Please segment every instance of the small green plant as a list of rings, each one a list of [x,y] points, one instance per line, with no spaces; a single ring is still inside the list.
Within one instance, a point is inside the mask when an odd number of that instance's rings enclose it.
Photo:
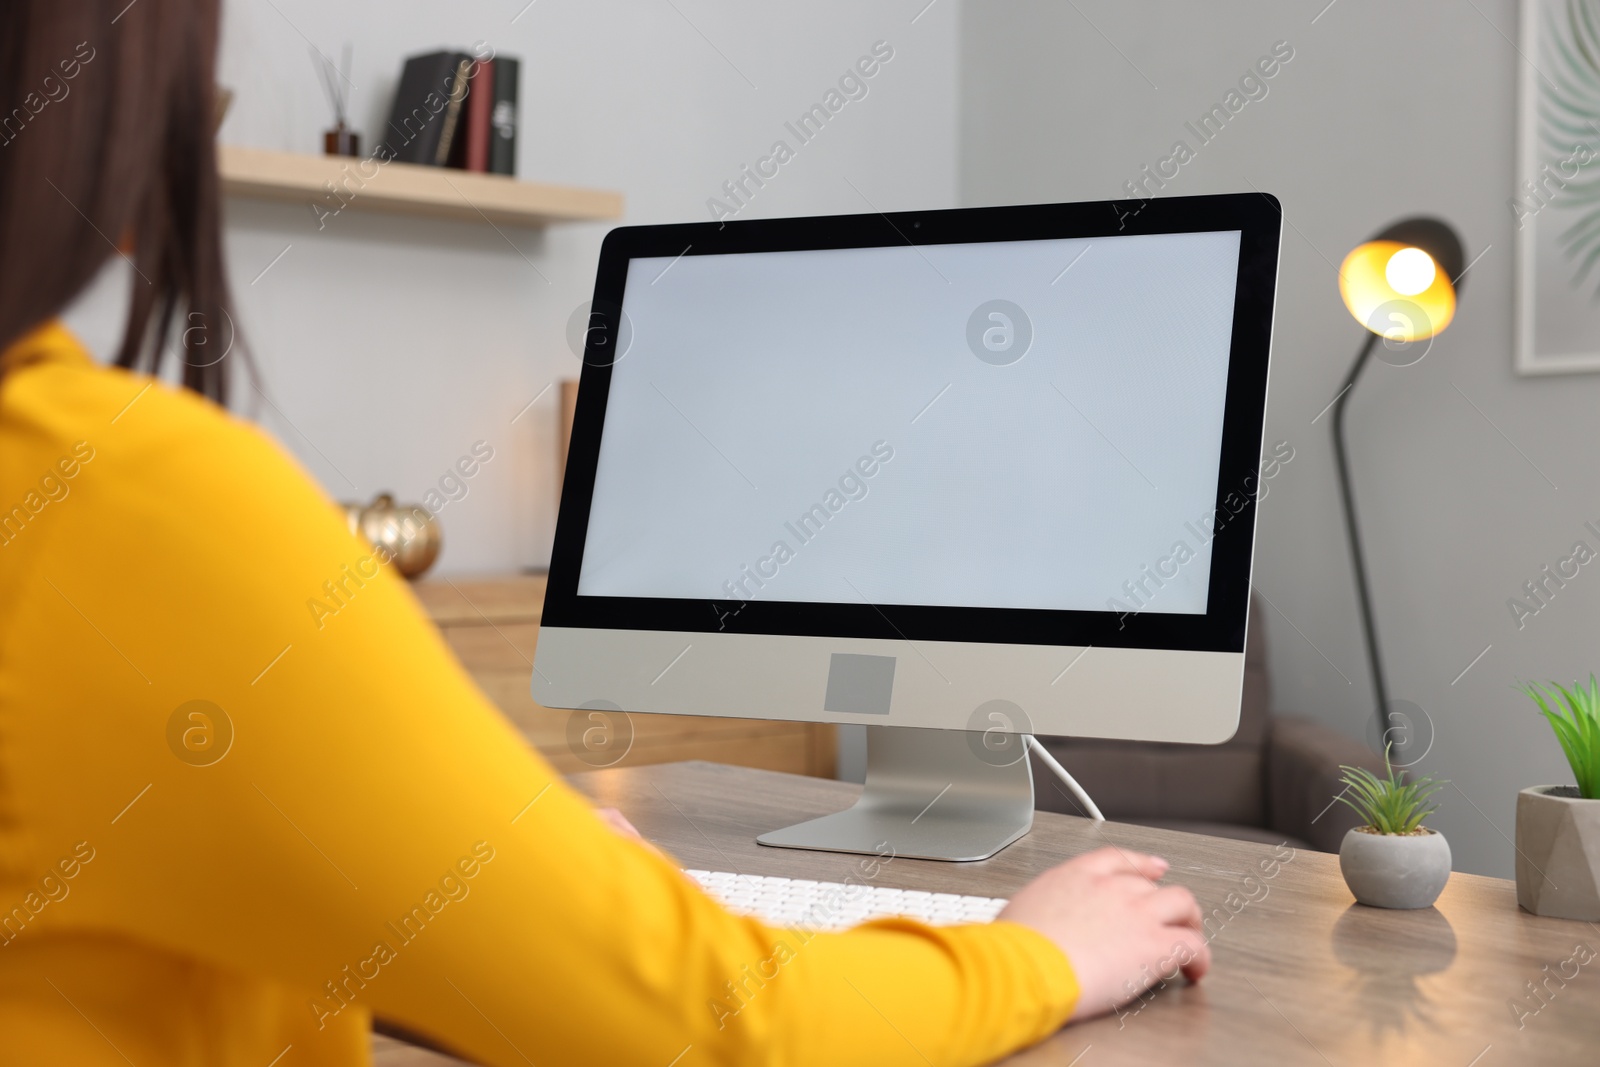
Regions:
[[[1535,702],[1540,712],[1550,724],[1574,774],[1580,796],[1586,799],[1600,799],[1600,683],[1592,673],[1589,687],[1576,682],[1569,688],[1552,682],[1548,688],[1526,683],[1520,687],[1522,692]]]
[[[1437,809],[1437,805],[1426,803],[1445,783],[1428,778],[1406,783],[1404,772],[1395,770],[1390,760],[1390,745],[1385,745],[1386,778],[1381,778],[1366,769],[1342,765],[1344,790],[1335,799],[1344,802],[1358,813],[1369,827],[1381,834],[1396,835],[1417,833],[1425,819]]]

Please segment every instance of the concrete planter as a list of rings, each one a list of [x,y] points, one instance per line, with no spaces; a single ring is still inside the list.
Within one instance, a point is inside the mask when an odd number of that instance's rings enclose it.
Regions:
[[[1430,907],[1441,893],[1451,873],[1451,852],[1445,837],[1432,829],[1418,835],[1386,835],[1352,829],[1346,835],[1340,848],[1340,867],[1346,882],[1358,902],[1370,906],[1395,909],[1416,909]]]
[[[1516,812],[1516,876],[1518,905],[1537,915],[1600,922],[1600,800],[1580,798],[1574,786],[1537,786],[1519,791]]]

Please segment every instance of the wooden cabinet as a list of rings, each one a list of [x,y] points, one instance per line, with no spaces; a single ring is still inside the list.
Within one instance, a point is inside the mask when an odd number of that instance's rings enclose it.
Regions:
[[[572,774],[596,768],[578,757],[568,742],[569,711],[543,708],[530,697],[530,681],[545,587],[543,575],[520,575],[489,579],[426,579],[413,584],[415,592],[468,672],[485,692],[559,771]],[[832,778],[836,753],[835,729],[830,725],[711,717],[632,715],[633,742],[618,767],[695,759]]]

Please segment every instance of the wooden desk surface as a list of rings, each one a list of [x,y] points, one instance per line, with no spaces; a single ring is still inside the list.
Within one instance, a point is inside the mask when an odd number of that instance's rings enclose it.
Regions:
[[[1436,1064],[1460,1067],[1592,1062],[1600,1045],[1600,926],[1534,917],[1518,909],[1512,882],[1456,873],[1434,910],[1395,912],[1355,905],[1340,876],[1336,855],[1299,851],[1267,879],[1257,865],[1275,854],[1268,846],[1038,812],[1032,833],[987,862],[962,864],[898,859],[884,865],[873,884],[1004,897],[1053,864],[1107,843],[1165,855],[1173,864],[1167,881],[1189,886],[1210,916],[1214,972],[1196,987],[1178,983],[1117,1015],[1068,1028],[1007,1062],[1108,1067],[1119,1064]],[[857,856],[764,848],[753,841],[759,832],[839,809],[855,799],[859,785],[696,762],[598,771],[572,779],[600,804],[620,808],[646,836],[693,868],[841,881],[856,871]],[[1524,985],[1549,980],[1542,1003]]]

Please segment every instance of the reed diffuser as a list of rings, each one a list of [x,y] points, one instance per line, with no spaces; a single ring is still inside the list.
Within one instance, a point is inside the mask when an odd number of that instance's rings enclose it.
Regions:
[[[324,132],[324,147],[326,156],[359,156],[359,135],[347,125],[348,87],[351,83],[348,75],[352,59],[352,46],[347,42],[343,48],[341,65],[337,67],[314,46],[309,46],[312,61],[318,72],[326,96],[333,112],[334,127]]]

